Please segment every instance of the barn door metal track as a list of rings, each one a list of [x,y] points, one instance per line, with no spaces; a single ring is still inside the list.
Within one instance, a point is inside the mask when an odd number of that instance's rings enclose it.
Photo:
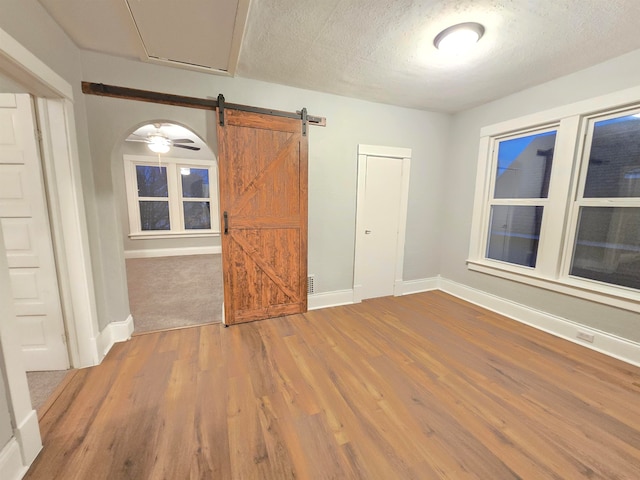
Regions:
[[[306,108],[295,112],[289,112],[231,103],[227,103],[221,93],[217,99],[207,99],[142,90],[103,84],[101,83],[82,82],[82,92],[87,94],[154,103],[208,110],[219,108],[219,117],[220,125],[224,126],[224,109],[230,109],[289,118],[299,118],[302,122],[303,135],[306,135],[307,124],[321,126],[326,126],[326,118],[307,114]]]

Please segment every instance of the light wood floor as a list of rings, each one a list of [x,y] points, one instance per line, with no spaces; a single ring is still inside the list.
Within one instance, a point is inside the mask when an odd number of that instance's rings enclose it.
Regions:
[[[225,328],[214,325],[142,335],[114,347],[101,366],[78,371],[41,422],[45,447],[25,478],[32,479],[356,479],[470,479],[493,480],[522,479],[640,479],[640,369],[522,325],[437,291],[396,298],[375,299],[360,304]]]

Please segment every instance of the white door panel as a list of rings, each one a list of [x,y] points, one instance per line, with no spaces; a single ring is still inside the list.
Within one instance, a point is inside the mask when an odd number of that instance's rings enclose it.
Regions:
[[[10,268],[19,268],[38,267],[40,260],[38,255],[32,243],[34,236],[30,219],[26,218],[0,218],[0,223],[2,227],[4,242],[7,252],[8,262]]]
[[[0,112],[0,145],[13,146],[17,144],[15,132],[16,130],[14,123],[14,117],[13,113],[17,107],[16,101],[11,102],[3,102],[0,106],[4,108]]]
[[[31,98],[27,95],[0,94],[0,221],[2,225],[10,274],[12,291],[22,342],[23,357],[27,371],[65,369],[69,367],[68,354],[64,339],[64,328],[47,209],[43,177],[35,131],[35,125]]]
[[[394,291],[398,238],[398,230],[400,222],[400,210],[402,191],[402,161],[397,159],[367,156],[364,204],[364,225],[365,233],[362,246],[364,253],[363,276],[363,299],[393,295]]]

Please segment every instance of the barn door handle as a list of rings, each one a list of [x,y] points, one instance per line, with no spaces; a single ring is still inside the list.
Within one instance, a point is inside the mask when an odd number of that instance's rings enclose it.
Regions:
[[[227,211],[224,211],[223,215],[224,223],[224,234],[227,235],[228,233],[228,215]]]

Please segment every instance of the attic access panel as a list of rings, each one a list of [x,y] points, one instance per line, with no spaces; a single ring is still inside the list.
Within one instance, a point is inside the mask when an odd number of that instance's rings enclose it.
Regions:
[[[177,66],[202,68],[223,73],[235,69],[235,49],[242,37],[245,18],[241,18],[236,29],[236,20],[239,4],[244,4],[243,0],[191,0],[187,2],[180,2],[173,0],[126,0],[128,6],[145,51],[150,60],[173,64]]]

